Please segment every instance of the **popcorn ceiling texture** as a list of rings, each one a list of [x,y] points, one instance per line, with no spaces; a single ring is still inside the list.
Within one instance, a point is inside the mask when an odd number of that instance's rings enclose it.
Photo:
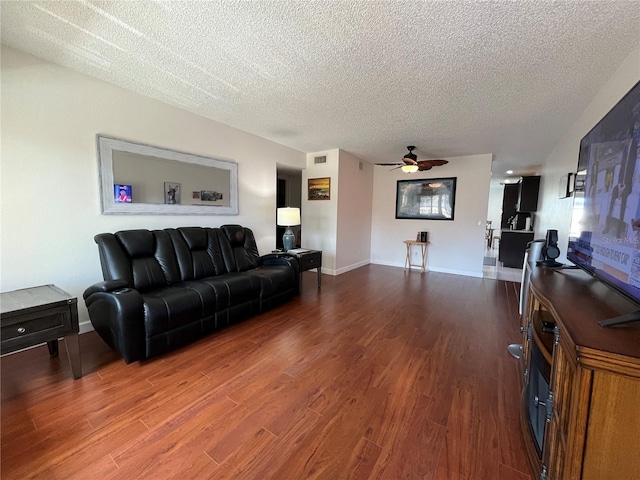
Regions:
[[[618,66],[640,42],[640,1],[367,1],[243,1],[179,2],[139,0],[135,1],[0,2],[2,43],[64,66],[309,153],[339,147],[366,161],[393,161],[403,156],[407,144],[417,145],[418,158],[494,153],[494,173],[509,168],[527,170],[537,167]]]

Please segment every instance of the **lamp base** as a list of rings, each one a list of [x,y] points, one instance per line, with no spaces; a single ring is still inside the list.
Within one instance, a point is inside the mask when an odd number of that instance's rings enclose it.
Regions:
[[[295,236],[291,228],[289,227],[288,227],[285,232],[283,236],[283,249],[286,251],[292,250],[294,248],[295,240]]]

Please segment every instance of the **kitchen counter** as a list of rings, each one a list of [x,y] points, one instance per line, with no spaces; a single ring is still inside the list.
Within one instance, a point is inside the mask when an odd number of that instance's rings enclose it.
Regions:
[[[534,239],[534,232],[530,230],[502,230],[501,234],[498,259],[502,262],[504,267],[519,268],[523,267],[525,251],[528,243]]]

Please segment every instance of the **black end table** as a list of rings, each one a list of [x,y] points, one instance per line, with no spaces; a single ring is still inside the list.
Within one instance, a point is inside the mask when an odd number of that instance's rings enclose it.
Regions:
[[[293,255],[298,259],[300,267],[300,285],[302,285],[302,272],[317,268],[317,277],[318,289],[321,289],[321,278],[322,256],[322,251],[309,249],[300,248],[291,250],[286,253]]]
[[[5,354],[47,342],[50,356],[58,356],[58,338],[64,337],[69,360],[74,378],[80,378],[82,374],[78,334],[79,330],[77,306],[77,299],[54,285],[44,285],[4,293],[0,293],[0,326],[1,332],[0,353]]]

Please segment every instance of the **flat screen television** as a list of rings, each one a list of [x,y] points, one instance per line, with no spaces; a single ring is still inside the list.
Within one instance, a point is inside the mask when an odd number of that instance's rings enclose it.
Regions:
[[[638,82],[581,141],[579,151],[578,170],[575,181],[573,213],[566,258],[640,305],[640,82]],[[640,312],[602,321],[601,326],[640,320]]]

